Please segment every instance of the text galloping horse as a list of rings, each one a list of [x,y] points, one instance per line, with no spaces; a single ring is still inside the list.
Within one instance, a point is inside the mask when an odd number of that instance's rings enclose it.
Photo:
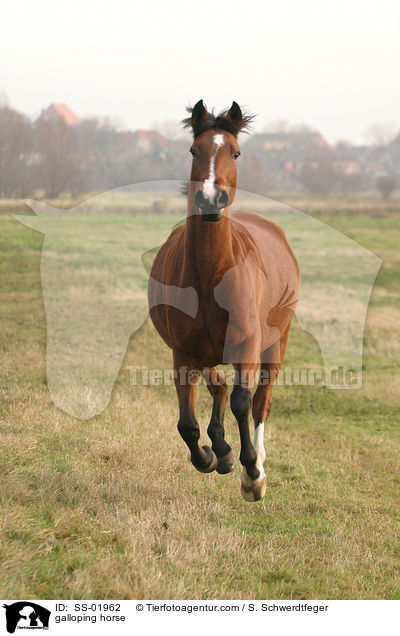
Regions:
[[[175,229],[159,251],[153,265],[149,286],[150,316],[159,334],[173,351],[175,381],[179,402],[178,430],[190,451],[192,464],[201,472],[219,471],[222,475],[234,469],[233,451],[224,438],[223,420],[228,391],[226,378],[217,365],[232,363],[235,370],[235,381],[230,400],[232,411],[238,423],[241,443],[240,461],[243,466],[241,481],[242,496],[248,501],[257,501],[265,495],[266,481],[263,466],[265,455],[263,440],[264,424],[269,414],[272,400],[272,387],[283,361],[290,326],[299,293],[299,271],[297,262],[282,230],[274,223],[255,213],[230,211],[236,190],[237,160],[240,154],[237,138],[240,131],[248,125],[251,117],[244,115],[236,102],[226,111],[217,116],[208,113],[201,99],[190,112],[184,123],[192,128],[194,139],[191,149],[193,160],[188,195],[188,212],[185,225]],[[212,416],[207,431],[213,447],[199,445],[200,432],[195,413],[201,373],[213,398]],[[198,310],[194,317],[159,299],[160,282],[164,287],[193,288],[198,296]],[[249,419],[252,410],[255,428],[253,444],[250,437]],[[252,391],[258,368],[261,376],[254,397]]]

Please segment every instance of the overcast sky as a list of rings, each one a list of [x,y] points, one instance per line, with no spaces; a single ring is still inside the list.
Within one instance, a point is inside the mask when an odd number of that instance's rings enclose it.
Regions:
[[[400,130],[400,3],[393,0],[277,0],[261,2],[252,1],[168,0],[161,2],[150,0],[111,0],[57,2],[53,0],[2,0],[0,7],[0,90],[5,92],[11,105],[26,114],[35,115],[52,101],[65,102],[80,116],[110,116],[131,129],[149,127],[156,121],[182,119],[186,105],[203,98],[207,105],[221,109],[235,100],[257,114],[255,130],[262,130],[270,120],[283,119],[292,123],[307,122],[322,132],[331,143],[342,137],[357,142],[365,141],[365,129],[377,122],[393,122]]]

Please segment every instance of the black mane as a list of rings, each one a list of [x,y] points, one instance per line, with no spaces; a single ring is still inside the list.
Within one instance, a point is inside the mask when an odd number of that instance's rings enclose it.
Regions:
[[[251,123],[255,116],[242,111],[242,124],[240,130],[238,130],[234,120],[228,118],[227,115],[230,109],[226,109],[217,115],[215,115],[213,110],[211,113],[207,112],[207,118],[193,125],[192,116],[193,108],[189,106],[186,109],[189,114],[189,117],[185,118],[181,122],[184,128],[193,128],[194,139],[196,138],[204,132],[208,130],[220,130],[231,133],[236,136],[239,132],[246,132],[247,134]]]

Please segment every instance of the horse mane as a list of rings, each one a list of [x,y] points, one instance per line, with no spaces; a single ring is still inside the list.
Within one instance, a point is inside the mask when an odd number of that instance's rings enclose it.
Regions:
[[[240,129],[238,130],[236,121],[227,117],[229,109],[222,110],[218,115],[214,115],[214,108],[211,113],[207,111],[207,119],[197,122],[193,125],[193,130],[194,138],[196,138],[204,132],[211,129],[227,131],[235,136],[240,132],[245,132],[248,134],[251,123],[256,116],[242,111],[242,124]],[[181,122],[184,128],[192,128],[192,116],[193,108],[189,106],[185,109],[189,113],[189,117],[185,118]]]
[[[182,181],[180,187],[180,194],[185,197],[188,196],[189,192],[190,180],[188,179],[186,179]]]

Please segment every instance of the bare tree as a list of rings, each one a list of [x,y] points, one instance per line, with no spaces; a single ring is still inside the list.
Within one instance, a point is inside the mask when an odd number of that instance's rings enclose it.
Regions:
[[[40,163],[38,173],[38,177],[41,187],[45,188],[47,196],[54,198],[63,192],[70,192],[75,193],[80,190],[82,175],[82,154],[73,129],[62,122],[52,122],[37,120],[35,130],[35,145],[40,157]]]
[[[337,178],[332,158],[328,157],[324,157],[317,160],[313,160],[305,161],[301,169],[300,176],[301,181],[306,190],[315,193],[327,193],[334,190],[336,184]]]
[[[7,106],[4,106],[0,108],[0,195],[5,197],[22,196],[29,194],[32,186],[32,171],[33,149],[32,127],[28,118]]]
[[[1,90],[0,93],[0,108],[7,107],[9,107],[9,101],[6,92],[3,90]]]
[[[374,146],[386,146],[390,144],[394,139],[397,133],[396,126],[394,122],[390,122],[378,122],[370,126],[367,130],[365,134],[365,138],[367,139],[368,143]]]
[[[383,199],[387,200],[395,189],[396,185],[395,179],[389,174],[382,174],[377,177],[376,182],[377,187]]]
[[[152,124],[152,128],[157,131],[165,137],[170,140],[176,141],[174,140],[190,139],[190,135],[187,130],[183,129],[182,125],[178,122],[174,120],[164,120],[166,121],[155,122]]]

